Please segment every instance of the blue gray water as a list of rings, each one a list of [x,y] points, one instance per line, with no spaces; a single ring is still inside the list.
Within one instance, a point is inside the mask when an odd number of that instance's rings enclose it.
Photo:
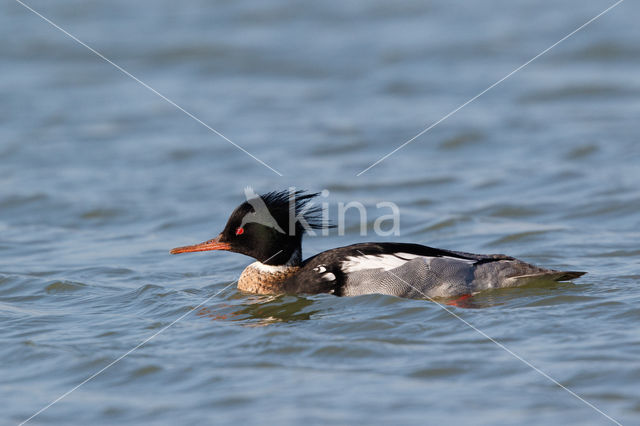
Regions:
[[[340,202],[358,201],[367,205],[369,233],[383,200],[396,203],[401,211],[401,236],[360,236],[356,214],[349,215],[346,235],[308,238],[304,255],[355,242],[379,239],[414,242],[465,251],[505,253],[549,267],[589,271],[577,282],[486,292],[450,309],[618,421],[637,425],[640,418],[640,139],[640,35],[638,3],[626,1],[366,173],[357,173],[611,5],[609,1],[386,2],[382,1],[266,2],[78,1],[30,1],[31,6],[283,174],[274,173],[12,0],[0,4],[0,343],[0,424],[17,424],[204,301],[209,301],[33,419],[29,424],[456,424],[610,424],[609,420],[431,302],[374,295],[347,299],[325,295],[269,298],[244,295],[230,286],[250,259],[230,252],[169,256],[170,248],[215,237],[248,184],[260,191],[293,187],[328,191],[331,210]]]

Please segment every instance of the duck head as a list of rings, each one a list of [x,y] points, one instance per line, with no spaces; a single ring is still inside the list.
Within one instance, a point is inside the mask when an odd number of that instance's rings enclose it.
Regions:
[[[171,254],[217,250],[231,251],[249,256],[266,265],[297,265],[301,263],[301,251],[302,237],[305,231],[311,229],[320,229],[331,225],[323,223],[319,215],[321,208],[312,206],[311,199],[320,194],[293,190],[275,191],[258,195],[248,188],[245,193],[247,200],[238,206],[231,214],[223,230],[216,238],[198,244],[171,249]]]

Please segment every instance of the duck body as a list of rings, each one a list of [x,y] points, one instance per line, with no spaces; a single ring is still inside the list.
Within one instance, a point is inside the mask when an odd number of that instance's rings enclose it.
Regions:
[[[585,272],[552,270],[538,267],[509,256],[499,254],[483,255],[439,249],[417,244],[403,243],[361,243],[325,251],[298,264],[274,266],[254,262],[243,271],[238,283],[238,289],[252,293],[271,294],[277,293],[298,294],[330,293],[339,296],[354,296],[366,294],[383,294],[409,298],[444,298],[476,293],[480,291],[495,288],[515,287],[540,280],[566,281],[581,276]]]
[[[238,288],[245,292],[263,294],[306,294],[329,293],[338,296],[353,296],[377,293],[409,298],[445,298],[472,294],[489,289],[521,286],[536,281],[566,281],[582,276],[585,272],[545,269],[502,254],[484,255],[434,248],[418,244],[385,242],[355,244],[325,251],[303,261],[301,257],[302,236],[306,230],[326,227],[315,214],[318,210],[308,209],[309,201],[318,194],[280,191],[250,198],[235,209],[222,232],[214,239],[199,244],[172,249],[172,254],[213,250],[233,251],[252,257],[257,260],[245,268],[238,280]]]

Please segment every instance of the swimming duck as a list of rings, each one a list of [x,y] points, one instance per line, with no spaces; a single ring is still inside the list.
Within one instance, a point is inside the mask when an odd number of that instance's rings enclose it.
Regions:
[[[311,207],[311,200],[320,194],[285,190],[250,197],[232,212],[222,232],[215,238],[202,243],[172,249],[171,254],[217,250],[231,251],[252,257],[257,260],[245,268],[238,280],[237,286],[241,291],[260,294],[306,294],[329,293],[339,296],[352,296],[377,293],[409,298],[447,298],[467,295],[494,288],[516,287],[536,281],[568,281],[582,276],[586,272],[545,269],[502,254],[477,254],[434,248],[418,244],[389,242],[373,242],[354,244],[325,251],[305,260],[301,256],[302,237],[307,229],[322,229],[329,226],[319,218],[320,209]]]

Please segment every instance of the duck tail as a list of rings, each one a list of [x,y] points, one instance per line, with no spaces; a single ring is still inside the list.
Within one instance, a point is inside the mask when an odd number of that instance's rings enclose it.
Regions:
[[[570,280],[578,278],[586,274],[588,272],[580,271],[562,271],[558,277],[553,279],[556,281],[570,281]]]
[[[516,283],[516,285],[522,285],[527,284],[531,282],[538,281],[569,281],[577,278],[587,273],[580,271],[551,271],[547,270],[547,271],[511,277],[509,279]]]

